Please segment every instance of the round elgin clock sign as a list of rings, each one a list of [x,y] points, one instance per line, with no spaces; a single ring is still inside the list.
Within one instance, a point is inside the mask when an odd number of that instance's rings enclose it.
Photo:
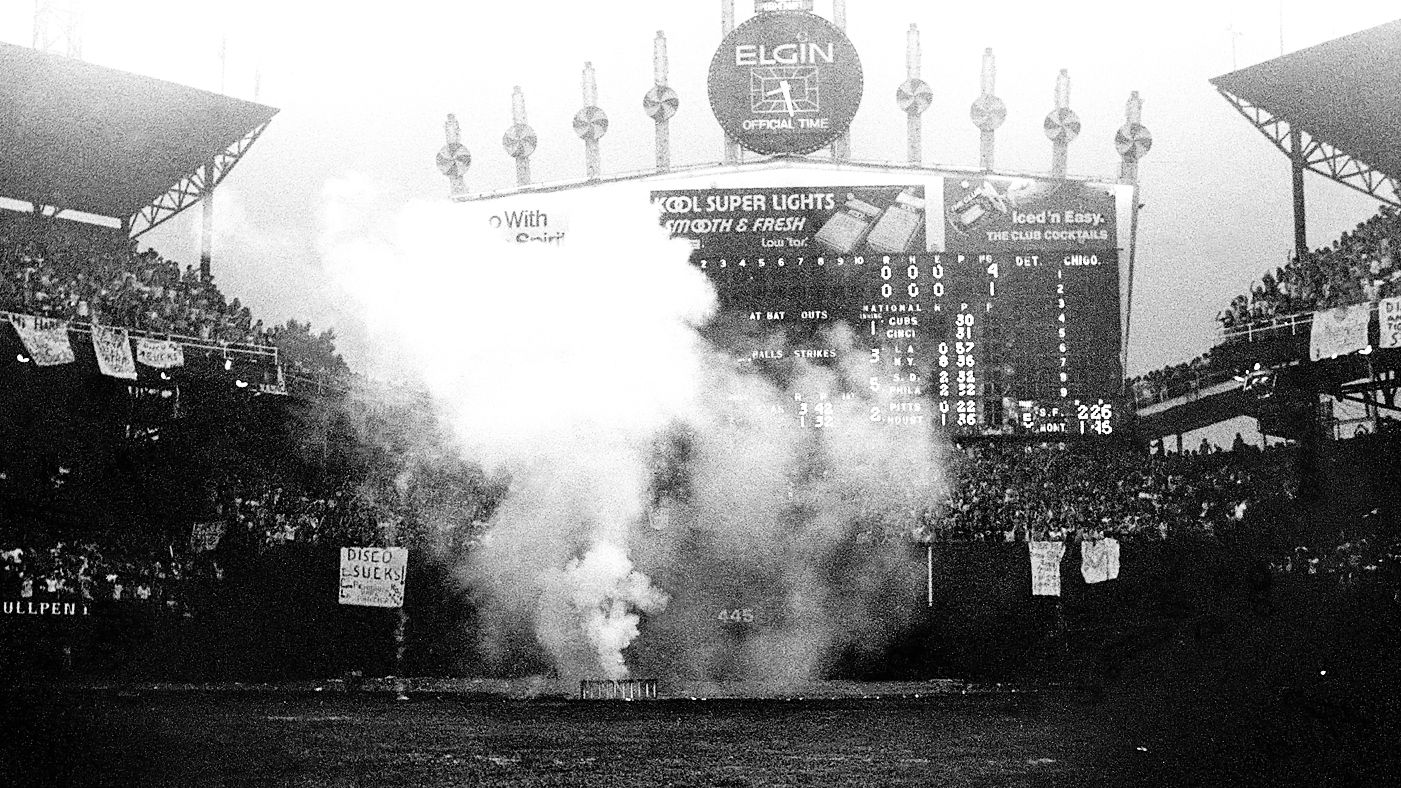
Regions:
[[[711,108],[726,134],[744,148],[762,154],[806,154],[823,147],[846,131],[860,104],[863,85],[861,62],[855,49],[842,30],[821,17],[805,12],[775,12],[755,16],[726,35],[711,62],[708,83]]]

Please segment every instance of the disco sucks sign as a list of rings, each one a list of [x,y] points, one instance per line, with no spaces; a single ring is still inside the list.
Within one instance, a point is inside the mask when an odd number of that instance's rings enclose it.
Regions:
[[[712,60],[708,83],[711,108],[728,137],[744,147],[759,154],[807,154],[827,145],[846,131],[861,101],[863,78],[859,54],[842,31],[823,18],[807,12],[778,12],[757,15],[727,35]]]

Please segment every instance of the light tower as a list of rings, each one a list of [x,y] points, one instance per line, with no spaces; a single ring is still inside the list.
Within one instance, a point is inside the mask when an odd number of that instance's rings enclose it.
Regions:
[[[897,89],[896,97],[897,105],[907,116],[908,149],[907,153],[909,163],[917,165],[922,162],[922,115],[932,102],[932,90],[928,83],[920,79],[921,63],[921,49],[918,27],[912,22],[907,33],[907,79]]]
[[[1069,108],[1070,81],[1067,69],[1062,69],[1058,74],[1055,90],[1055,108],[1046,117],[1043,124],[1043,129],[1046,136],[1052,143],[1052,156],[1051,173],[1053,177],[1062,179],[1066,177],[1068,161],[1068,145],[1080,134],[1081,124],[1077,114]]]
[[[729,35],[735,29],[735,0],[721,0],[721,16],[722,38]],[[727,135],[723,136],[722,159],[725,164],[737,164],[741,159],[741,148],[737,142]]]
[[[670,146],[669,119],[678,112],[680,101],[677,92],[668,85],[668,73],[669,69],[666,38],[663,31],[658,31],[654,43],[654,86],[648,90],[643,99],[644,112],[654,121],[656,144],[656,166],[658,171],[666,171],[670,169]]]
[[[849,128],[833,140],[831,148],[833,159],[843,161],[850,159],[851,154],[850,145],[850,132]],[[847,28],[846,19],[846,0],[833,0],[833,24],[845,34]],[[813,3],[809,0],[803,10],[811,11]]]
[[[601,177],[601,160],[600,141],[608,129],[608,119],[606,113],[598,106],[596,77],[592,62],[585,62],[582,74],[582,90],[584,105],[573,118],[573,130],[584,141],[587,179],[596,180]]]
[[[508,155],[516,160],[517,184],[523,186],[529,184],[531,178],[530,171],[530,157],[536,149],[538,138],[534,130],[528,125],[523,92],[521,86],[514,86],[512,98],[512,124],[503,135],[502,144]]]
[[[1132,186],[1130,216],[1130,231],[1128,255],[1126,306],[1123,327],[1123,364],[1126,369],[1131,329],[1133,293],[1139,213],[1142,207],[1137,163],[1150,151],[1154,140],[1147,127],[1141,123],[1143,100],[1135,89],[1126,102],[1125,124],[1118,129],[1115,135],[1115,147],[1121,158],[1120,183]]]
[[[994,166],[995,142],[995,131],[1005,122],[1007,112],[1005,103],[995,95],[996,66],[992,48],[986,48],[984,53],[980,81],[980,96],[973,103],[970,109],[970,119],[980,131],[980,168],[985,171],[991,171]]]
[[[1151,149],[1153,141],[1151,133],[1141,122],[1143,101],[1135,89],[1126,103],[1126,123],[1116,132],[1115,139],[1116,150],[1121,156],[1120,183],[1138,185],[1138,163]]]
[[[445,146],[437,152],[436,163],[439,171],[450,180],[450,194],[455,195],[466,192],[465,175],[471,164],[471,153],[460,141],[460,127],[455,115],[450,113],[444,125],[445,137]]]

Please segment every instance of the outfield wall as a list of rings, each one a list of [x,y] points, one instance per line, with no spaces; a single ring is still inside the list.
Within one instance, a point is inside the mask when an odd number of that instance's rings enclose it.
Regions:
[[[890,618],[909,622],[882,643],[861,643],[826,654],[826,679],[913,679],[947,677],[994,680],[1083,678],[1105,672],[1177,637],[1196,637],[1219,630],[1223,621],[1248,621],[1251,615],[1289,615],[1271,601],[1277,581],[1245,548],[1203,543],[1125,543],[1119,580],[1091,586],[1080,577],[1078,552],[1072,545],[1062,566],[1063,596],[1031,597],[1026,544],[991,543],[936,546],[933,604],[928,606],[923,582],[890,601]],[[190,598],[190,616],[150,603],[95,603],[84,616],[8,615],[0,619],[0,639],[6,683],[65,674],[64,645],[71,647],[69,676],[138,680],[248,681],[338,678],[356,669],[368,676],[396,674],[394,632],[398,611],[340,606],[336,602],[337,549],[294,546],[274,549],[244,566],[230,566],[224,585]],[[406,675],[485,675],[475,642],[475,618],[468,596],[445,569],[417,560],[411,562],[407,592]],[[676,675],[659,644],[648,641],[646,621],[641,639],[627,652],[636,673],[665,679],[764,678],[727,676],[717,662],[709,675]],[[520,643],[508,675],[548,674],[548,662],[530,643]],[[1321,576],[1307,580],[1326,593],[1335,593],[1336,581]],[[924,548],[911,545],[910,561],[924,564]],[[728,626],[711,620],[698,626]]]

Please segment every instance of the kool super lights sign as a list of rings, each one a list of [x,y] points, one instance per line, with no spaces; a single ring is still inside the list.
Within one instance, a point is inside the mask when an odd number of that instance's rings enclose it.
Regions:
[[[805,12],[778,12],[757,15],[726,36],[712,60],[708,81],[711,109],[728,136],[745,148],[761,154],[806,154],[821,148],[846,131],[861,101],[863,78],[859,55],[843,32],[821,17]]]

